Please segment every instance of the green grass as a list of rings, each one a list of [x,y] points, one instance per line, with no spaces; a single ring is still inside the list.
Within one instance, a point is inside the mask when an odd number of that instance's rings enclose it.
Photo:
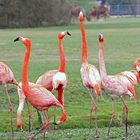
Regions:
[[[70,37],[67,36],[63,41],[66,58],[67,62],[66,67],[66,71],[69,77],[69,80],[67,88],[65,91],[65,104],[68,116],[68,119],[65,123],[63,127],[69,130],[64,130],[66,135],[62,136],[58,134],[62,132],[59,130],[48,135],[53,138],[53,133],[55,133],[59,140],[70,135],[70,139],[78,139],[78,137],[85,140],[89,132],[91,136],[94,136],[94,132],[88,131],[89,123],[89,112],[90,104],[91,100],[87,90],[83,86],[81,82],[79,71],[81,64],[81,33],[79,29],[79,24],[74,24],[68,26],[39,28],[17,29],[0,29],[0,60],[3,61],[9,65],[13,71],[16,78],[19,82],[21,79],[21,66],[25,48],[20,42],[14,44],[13,40],[20,35],[24,37],[29,37],[32,42],[32,49],[30,62],[29,69],[29,80],[35,82],[38,77],[45,72],[53,69],[57,69],[59,64],[59,60],[57,44],[57,34],[62,31],[67,30],[73,35]],[[105,61],[108,74],[115,74],[122,71],[133,69],[133,63],[140,55],[140,38],[139,40],[140,32],[140,18],[131,17],[129,18],[115,18],[104,21],[86,23],[85,26],[87,35],[88,55],[90,64],[91,63],[98,67],[98,34],[103,32],[105,39]],[[103,94],[103,98],[97,101],[98,109],[97,113],[98,117],[98,122],[101,132],[105,133],[106,129],[101,127],[108,126],[111,114],[111,99]],[[129,110],[129,116],[128,121],[129,125],[136,125],[140,124],[140,88],[137,84],[136,88],[137,98],[137,102],[136,104],[128,98],[127,102]],[[3,89],[0,92],[0,122],[1,126],[0,128],[0,132],[5,132],[10,131],[9,114],[7,99],[4,94]],[[13,105],[14,127],[14,131],[19,131],[16,127],[16,112],[18,105],[18,98],[16,90],[15,93],[10,94]],[[122,109],[120,99],[115,104],[116,117],[113,126],[120,126],[120,118]],[[28,129],[27,107],[25,105],[25,109],[23,112],[23,129],[26,130]],[[120,136],[123,133],[122,128],[114,128],[117,134],[121,131]],[[37,126],[37,115],[35,111],[35,118],[34,123],[36,129]],[[50,119],[53,120],[52,109],[49,112]],[[9,89],[15,87],[13,86],[9,86]],[[59,126],[57,129],[61,128],[63,126]],[[94,129],[94,121],[92,125]],[[140,129],[138,125],[136,128]],[[60,114],[59,110],[56,111]],[[133,129],[135,130],[135,126]],[[111,132],[113,133],[113,129]],[[102,137],[104,136],[102,133]]]
[[[80,128],[78,129],[68,129],[62,130],[64,129],[54,130],[48,130],[48,134],[46,134],[46,139],[51,140],[95,140],[95,130],[93,127],[92,129],[86,128]],[[125,128],[123,127],[112,127],[110,137],[111,140],[122,140],[126,139],[123,137],[125,136],[124,132]],[[136,125],[132,126],[128,126],[128,140],[139,140],[140,136],[139,134],[140,130],[140,127]],[[23,135],[23,132],[16,132],[15,135],[15,139],[26,140],[27,140],[27,137],[28,133],[26,132],[25,131]],[[100,133],[100,137],[99,140],[105,140],[105,138],[108,128],[106,127],[102,127],[104,128],[99,128]],[[7,132],[3,133],[0,133],[1,140],[6,140],[4,139],[9,138],[11,137],[11,133]],[[43,134],[40,134],[36,136],[34,140],[43,139]]]

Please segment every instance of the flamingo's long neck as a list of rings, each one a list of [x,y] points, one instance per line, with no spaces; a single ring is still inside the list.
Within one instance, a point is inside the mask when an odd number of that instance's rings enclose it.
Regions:
[[[87,49],[86,40],[86,36],[84,26],[83,21],[80,21],[80,25],[82,36],[82,63],[87,63],[88,62],[87,53]]]
[[[25,94],[26,97],[27,95],[27,91],[29,87],[28,80],[28,66],[30,55],[30,46],[25,47],[27,48],[25,54],[24,53],[24,58],[22,68],[22,88]]]
[[[99,64],[101,77],[102,79],[107,76],[107,74],[104,60],[104,43],[103,42],[99,42]]]
[[[63,48],[62,39],[58,38],[58,45],[59,49],[60,61],[59,68],[59,72],[64,72],[65,70],[65,59],[64,52]]]

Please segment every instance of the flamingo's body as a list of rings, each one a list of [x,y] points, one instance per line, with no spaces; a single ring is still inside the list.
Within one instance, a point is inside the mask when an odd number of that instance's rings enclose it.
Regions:
[[[86,88],[90,89],[90,88],[95,90],[95,91],[98,97],[98,94],[101,89],[100,90],[101,83],[101,79],[98,71],[96,67],[95,66],[88,63],[83,63],[81,66],[81,67],[80,71],[83,84]]]
[[[66,88],[68,80],[68,78],[67,74],[66,74],[63,72],[59,72],[59,70],[52,70],[50,71],[49,71],[44,74],[40,76],[36,82],[37,84],[42,85],[42,86],[50,91],[56,90],[57,92],[58,90],[58,99],[61,104],[64,105],[64,97],[63,92],[64,94],[64,89]]]
[[[12,135],[12,139],[14,139],[14,134],[12,124],[12,105],[9,94],[8,93],[7,88],[7,84],[13,84],[19,87],[20,88],[16,80],[12,71],[5,63],[1,62],[0,63],[0,85],[4,85],[6,94],[8,99],[9,104],[9,108],[11,116],[11,121]]]
[[[52,83],[53,81],[52,80],[54,75],[59,71],[57,70],[52,70],[48,71],[42,75],[37,79],[36,83],[41,85],[50,91],[54,90],[53,89],[53,85]]]
[[[135,94],[134,85],[137,81],[137,79],[135,75],[138,75],[134,72],[136,71],[127,71],[119,73],[115,75],[107,75],[106,68],[105,69],[104,54],[104,39],[102,34],[100,34],[99,37],[99,60],[100,72],[102,80],[102,86],[105,91],[111,96],[112,100],[112,117],[110,122],[109,129],[107,135],[107,139],[109,136],[110,130],[112,123],[113,120],[115,116],[114,105],[114,100],[120,97],[122,100],[123,105],[125,110],[126,120],[126,135],[125,135],[127,138],[127,123],[128,113],[128,109],[125,102],[124,97],[126,95],[134,98],[135,100]]]
[[[30,55],[30,51],[31,43],[29,39],[21,37],[19,37],[14,41],[20,41],[26,46],[26,50],[23,63],[22,70],[22,89],[26,98],[30,103],[33,107],[40,111],[42,111],[44,112],[43,117],[44,115],[44,125],[43,129],[47,129],[46,128],[50,123],[50,121],[48,119],[48,109],[53,106],[57,106],[61,108],[62,110],[62,115],[60,119],[56,124],[59,124],[65,121],[67,117],[63,105],[57,100],[53,94],[42,86],[41,85],[32,83],[33,84],[29,84],[28,77],[28,66]],[[46,121],[47,119],[47,123]]]
[[[97,122],[96,110],[97,108],[96,103],[94,99],[94,98],[93,94],[94,90],[98,98],[99,93],[101,96],[101,80],[100,75],[98,71],[95,66],[88,63],[87,52],[86,40],[86,36],[83,21],[84,23],[84,19],[83,14],[84,13],[80,12],[79,17],[80,25],[82,36],[82,63],[80,71],[81,77],[83,84],[89,91],[90,95],[92,99],[92,103],[90,113],[90,123],[91,121],[92,108],[94,107],[95,118],[96,132],[96,137],[99,137]]]

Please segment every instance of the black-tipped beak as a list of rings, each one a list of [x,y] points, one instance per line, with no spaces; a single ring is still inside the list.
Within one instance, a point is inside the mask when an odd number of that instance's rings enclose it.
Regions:
[[[67,35],[71,36],[72,35],[68,32],[67,31]]]
[[[15,39],[14,42],[19,41],[19,37]]]
[[[57,125],[59,125],[55,122],[52,122],[52,124]]]
[[[98,37],[100,40],[102,35],[100,34],[99,34]]]

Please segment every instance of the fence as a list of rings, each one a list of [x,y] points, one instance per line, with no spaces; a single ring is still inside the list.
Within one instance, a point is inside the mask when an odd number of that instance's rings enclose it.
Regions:
[[[140,15],[140,4],[130,5],[131,4],[126,4],[124,5],[110,5],[110,14],[115,16],[116,14],[116,16],[129,15]]]

